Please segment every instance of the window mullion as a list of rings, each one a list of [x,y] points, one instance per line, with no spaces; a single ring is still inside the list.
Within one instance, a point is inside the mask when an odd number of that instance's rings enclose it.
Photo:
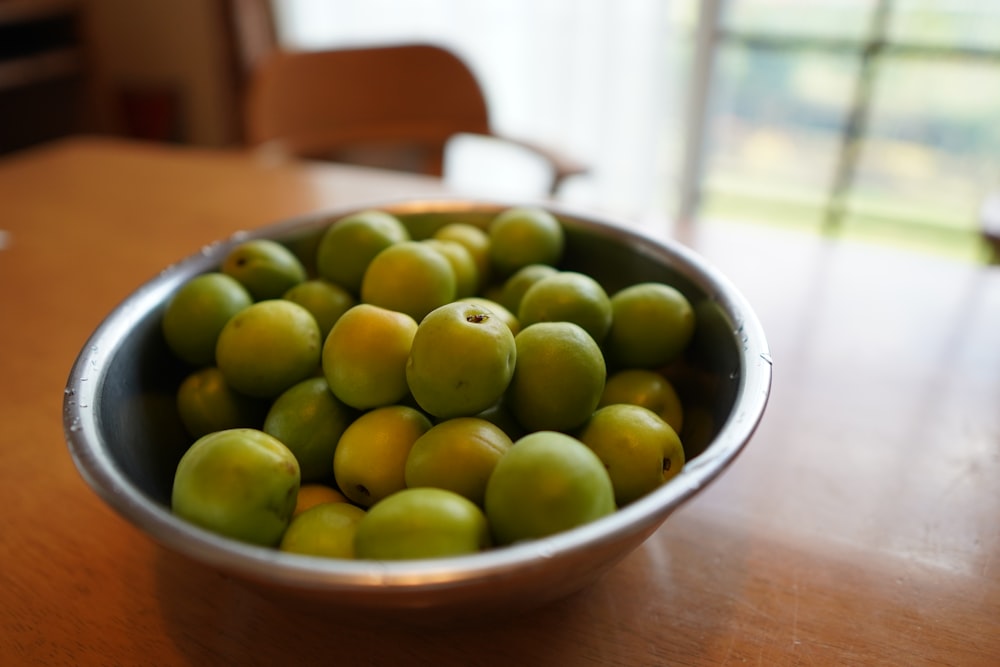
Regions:
[[[824,219],[824,228],[828,233],[839,229],[846,211],[849,191],[853,183],[860,151],[867,132],[877,60],[885,51],[887,28],[892,7],[892,0],[880,0],[873,12],[869,37],[860,54],[859,68],[847,122],[843,134]]]

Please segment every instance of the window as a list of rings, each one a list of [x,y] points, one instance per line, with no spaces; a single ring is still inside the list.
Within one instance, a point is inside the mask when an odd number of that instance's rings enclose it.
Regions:
[[[764,218],[836,233],[917,246],[972,258],[980,254],[978,208],[989,192],[1000,187],[1000,4],[907,0],[831,0],[797,3],[780,0],[732,0],[718,16],[711,121],[703,144],[702,215]]]

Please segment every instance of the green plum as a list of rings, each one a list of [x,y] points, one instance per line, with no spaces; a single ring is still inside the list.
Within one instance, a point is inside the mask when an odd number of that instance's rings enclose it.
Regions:
[[[340,437],[356,416],[356,412],[334,396],[324,378],[316,377],[304,380],[288,389],[276,398],[266,416],[263,430],[278,439],[293,452],[299,463],[303,482],[319,481],[330,476],[335,452]]]
[[[322,278],[340,285],[356,296],[360,294],[362,279],[371,260],[384,249],[396,243],[410,239],[410,233],[396,217],[386,212],[374,210],[366,210],[346,216],[331,223],[322,236],[316,251],[316,268]]]
[[[264,401],[241,394],[232,389],[226,382],[222,372],[216,367],[210,366],[195,371],[185,378],[178,389],[177,398],[178,413],[185,428],[192,437],[198,438],[211,432],[240,427],[260,428],[267,410],[267,405]]]
[[[354,542],[358,524],[366,512],[356,506],[342,502],[328,502],[316,505],[293,517],[279,544],[280,550],[293,553],[333,558],[352,559],[355,553]]]
[[[240,428],[215,432],[198,439],[183,455],[176,469],[172,490],[171,505],[175,514],[210,531],[238,540],[263,546],[277,546],[293,515],[300,483],[300,470],[294,454],[277,439],[259,430]]]
[[[284,294],[283,298],[303,306],[314,316],[320,329],[321,339],[325,339],[332,327],[343,314],[357,303],[356,299],[343,287],[321,279],[306,281],[294,286]]]
[[[662,283],[647,282],[629,285],[610,297],[613,315],[612,323],[605,341],[605,351],[610,364],[623,368],[640,368],[655,369],[667,365],[682,355],[692,339],[696,324],[695,312],[687,298],[676,288]]]
[[[490,223],[487,230],[490,238],[490,255],[492,267],[498,276],[508,277],[520,269],[531,264],[545,264],[556,266],[561,258],[565,243],[565,233],[558,219],[546,210],[535,207],[513,207],[500,212]]]
[[[529,264],[519,269],[507,278],[502,284],[500,288],[499,302],[513,313],[518,313],[521,301],[526,291],[539,280],[556,274],[560,271],[551,265],[543,264]]]
[[[487,482],[498,461],[505,455],[512,445],[511,439],[500,427],[485,419],[473,417],[460,417],[439,422],[416,440],[408,455],[405,468],[405,482],[408,487],[435,487],[453,491],[482,506]]]
[[[552,431],[538,431],[520,438],[496,465],[486,487],[485,509],[496,544],[506,544],[548,536],[585,524],[612,513],[616,508],[612,481],[600,458],[582,442],[568,435]]]
[[[254,239],[240,243],[231,250],[224,259],[222,266],[223,273],[231,276],[243,284],[256,301],[279,298],[292,287],[306,280],[306,269],[296,255],[284,245],[270,239]]]
[[[382,499],[406,487],[405,472],[407,458],[416,440],[432,427],[430,421],[422,412],[404,405],[392,405],[369,410],[356,419],[343,433],[336,449],[333,462],[333,471],[337,485],[343,494],[356,504],[365,507],[370,507]]]
[[[218,272],[211,272],[193,278],[178,289],[166,306],[161,323],[163,334],[169,348],[174,355],[193,366],[206,366],[214,363],[216,344],[220,332],[231,317],[253,303],[253,297],[240,282],[228,275]]]
[[[424,487],[401,490],[383,499],[371,507],[358,523],[355,536],[355,556],[360,559],[390,560],[436,558],[475,553],[491,545],[486,515],[475,504],[457,493],[442,489]]]
[[[503,395],[513,376],[517,354],[514,336],[505,321],[475,301],[456,301],[433,310],[420,322],[413,339],[406,366],[406,379],[413,397],[424,410],[438,418],[472,416],[494,405]]]
[[[314,317],[301,305],[282,299],[273,299],[258,302],[242,310],[229,320],[219,335],[216,348],[217,364],[229,385],[241,393],[262,398],[273,398],[295,384],[315,374],[320,367],[321,341],[319,327]]]
[[[617,403],[598,409],[578,434],[579,439],[599,456],[612,480],[617,506],[622,507],[644,496],[679,474],[686,461],[681,441],[675,430],[658,415],[645,407],[624,403]]]

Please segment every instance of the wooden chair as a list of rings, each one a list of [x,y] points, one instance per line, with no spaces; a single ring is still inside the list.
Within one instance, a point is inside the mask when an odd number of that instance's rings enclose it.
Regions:
[[[244,111],[247,142],[252,146],[299,158],[331,160],[442,176],[446,144],[458,134],[488,136],[521,146],[544,158],[552,168],[547,190],[553,196],[568,176],[585,173],[586,167],[545,147],[496,134],[491,128],[487,104],[481,87],[470,69],[453,53],[435,46],[419,44],[296,52],[278,50],[263,58],[252,71]]]

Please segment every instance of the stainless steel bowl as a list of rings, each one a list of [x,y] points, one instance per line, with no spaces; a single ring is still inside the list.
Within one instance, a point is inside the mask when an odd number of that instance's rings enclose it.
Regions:
[[[109,314],[84,345],[69,375],[64,399],[64,427],[69,449],[81,475],[106,503],[156,541],[198,563],[260,586],[260,590],[320,603],[333,610],[374,613],[418,620],[510,613],[560,598],[587,586],[641,544],[681,505],[719,475],[749,441],[765,410],[771,382],[771,362],[764,333],[756,315],[735,286],[699,256],[679,244],[655,242],[612,221],[556,207],[548,207],[564,224],[568,238],[563,268],[588,272],[611,292],[633,282],[653,280],[675,284],[694,304],[698,318],[695,338],[675,379],[688,415],[683,435],[688,462],[680,475],[651,494],[605,518],[552,537],[469,556],[421,561],[384,562],[344,561],[291,555],[222,538],[175,517],[168,507],[174,469],[189,441],[181,427],[174,403],[175,390],[188,370],[169,355],[160,331],[160,316],[169,297],[192,276],[217,268],[232,245],[248,238],[268,237],[282,241],[306,255],[327,223],[358,208],[295,219],[237,235],[196,252],[143,285]],[[378,207],[398,215],[419,238],[445,222],[460,221],[483,225],[508,204],[455,199],[386,202]]]

